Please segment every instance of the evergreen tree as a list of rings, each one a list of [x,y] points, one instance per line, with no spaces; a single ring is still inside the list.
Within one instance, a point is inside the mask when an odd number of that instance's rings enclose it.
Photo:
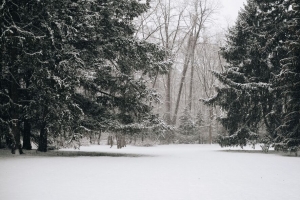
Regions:
[[[180,119],[180,124],[178,129],[180,134],[188,136],[189,135],[195,135],[196,131],[196,124],[191,116],[188,108],[185,108],[182,115],[180,116],[179,121]]]
[[[299,16],[299,4],[294,1],[264,1],[248,0],[244,10],[240,12],[236,25],[231,29],[227,38],[227,44],[221,53],[228,63],[225,73],[214,72],[215,75],[224,83],[225,87],[219,88],[217,96],[207,101],[207,103],[221,105],[227,112],[227,116],[221,120],[222,124],[228,129],[229,136],[220,136],[220,144],[224,146],[238,145],[242,146],[246,145],[249,141],[257,142],[258,123],[263,122],[272,141],[276,141],[276,145],[277,149],[297,149],[299,145],[299,137],[298,133],[299,119],[298,93],[299,89],[298,82],[297,70],[299,56],[298,45],[299,35],[297,31],[299,26],[298,22]]]
[[[84,90],[90,95],[85,101],[93,100],[104,115],[99,119],[100,124],[119,124],[120,126],[138,123],[142,123],[144,118],[148,118],[151,108],[148,101],[154,101],[158,97],[156,91],[147,88],[148,82],[158,73],[167,73],[170,62],[164,60],[167,52],[153,44],[137,40],[133,34],[135,30],[132,22],[133,18],[146,11],[148,7],[147,4],[140,4],[136,1],[118,1],[98,2],[90,2],[90,12],[94,13],[93,17],[89,17],[85,23],[90,25],[83,26],[89,28],[89,40],[81,40],[76,46],[81,49],[84,61],[86,64],[84,69],[80,78],[80,83]],[[89,122],[87,118],[84,123]],[[97,16],[101,16],[100,21]]]
[[[195,120],[196,130],[196,135],[198,132],[199,137],[198,138],[198,142],[199,144],[203,143],[204,137],[203,138],[204,122],[205,124],[204,119],[204,117],[200,109],[199,112],[198,112]]]
[[[224,83],[225,87],[221,88],[217,88],[218,94],[213,98],[207,101],[208,104],[213,105],[219,105],[227,111],[227,117],[220,119],[221,122],[228,132],[230,137],[219,136],[219,141],[221,145],[238,145],[242,147],[246,145],[247,140],[256,140],[258,136],[257,135],[258,125],[261,120],[263,120],[263,105],[259,102],[267,101],[266,94],[269,95],[268,85],[268,81],[271,72],[264,61],[265,54],[260,52],[261,45],[264,41],[263,38],[257,37],[258,32],[261,30],[260,24],[260,20],[257,16],[257,11],[255,1],[248,1],[248,5],[239,13],[239,16],[235,26],[229,30],[227,37],[227,45],[223,48],[221,53],[228,63],[225,72],[221,73],[217,72],[212,72],[217,76],[220,81]]]
[[[31,129],[39,131],[39,151],[47,151],[48,136],[52,138],[59,137],[69,141],[77,138],[85,131],[91,129],[107,129],[117,123],[124,124],[139,122],[150,114],[151,108],[147,102],[157,98],[156,92],[147,88],[147,77],[151,79],[157,72],[165,74],[168,70],[169,62],[164,60],[166,52],[157,45],[138,40],[133,37],[134,29],[132,19],[148,9],[148,4],[141,4],[134,0],[110,1],[95,0],[91,1],[81,0],[73,1],[69,0],[63,1],[54,0],[50,1],[31,1],[27,2],[8,0],[1,7],[1,16],[5,19],[1,23],[1,79],[0,90],[1,128],[7,132],[6,137],[10,141],[13,152],[17,147],[21,152],[20,133],[21,123],[23,123],[24,131],[24,141],[30,142]],[[89,95],[85,95],[79,92],[82,88]]]
[[[300,135],[299,131],[300,113],[300,84],[299,86],[300,76],[299,66],[300,56],[299,34],[300,26],[300,4],[298,1],[288,0],[289,1],[260,3],[260,7],[264,12],[263,18],[272,19],[273,23],[269,23],[270,30],[267,34],[267,38],[273,38],[271,42],[267,45],[267,48],[272,50],[272,57],[277,58],[280,67],[280,71],[274,78],[273,84],[276,91],[280,92],[283,105],[280,115],[282,122],[276,130],[278,136],[275,141],[275,149],[280,150],[298,152],[300,145]]]

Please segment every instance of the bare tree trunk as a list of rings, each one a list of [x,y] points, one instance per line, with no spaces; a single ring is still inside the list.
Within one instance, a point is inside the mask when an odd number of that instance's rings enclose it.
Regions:
[[[188,107],[191,114],[192,108],[193,92],[193,88],[194,76],[194,55],[192,56],[191,67],[190,82],[189,94]]]
[[[100,131],[99,131],[97,140],[98,144],[99,145],[100,145],[100,141],[102,132]]]
[[[190,59],[190,48],[191,36],[190,36],[188,44],[188,48],[184,63],[181,79],[179,87],[179,89],[176,102],[174,116],[173,114],[172,124],[175,125],[176,125],[178,110],[179,110],[179,106],[181,97],[182,90],[185,80],[187,70],[189,65]]]
[[[209,121],[210,119],[209,126],[209,143],[212,144],[212,129],[213,115],[213,108],[211,105],[209,108]]]
[[[171,70],[170,70],[167,76],[166,93],[166,97],[165,102],[166,108],[165,119],[167,123],[167,124],[171,124]]]
[[[188,45],[188,51],[185,58],[184,66],[181,79],[180,86],[177,98],[174,116],[172,121],[175,126],[176,124],[177,116],[180,102],[180,98],[182,90],[182,87],[184,83],[187,69],[190,61],[194,57],[198,39],[199,39],[200,33],[204,25],[204,24],[208,18],[210,16],[211,12],[206,12],[211,9],[207,7],[209,5],[206,5],[206,1],[202,2],[201,0],[196,0],[194,3],[195,9],[194,13],[191,15],[190,19],[192,24],[191,25],[191,32],[189,36]],[[194,73],[194,70],[192,70],[192,73]],[[194,64],[193,62],[192,65]]]

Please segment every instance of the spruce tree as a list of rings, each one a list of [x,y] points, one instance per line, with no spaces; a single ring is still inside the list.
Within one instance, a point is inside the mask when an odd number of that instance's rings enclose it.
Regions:
[[[276,130],[278,136],[275,141],[275,148],[278,150],[298,152],[300,145],[300,135],[299,131],[300,117],[300,73],[299,69],[300,57],[299,33],[300,27],[300,3],[292,0],[260,4],[260,7],[265,10],[264,15],[265,18],[273,19],[273,23],[269,25],[272,31],[269,31],[267,35],[269,38],[273,37],[273,41],[266,47],[273,50],[274,57],[277,57],[280,67],[280,71],[274,78],[273,84],[275,89],[281,93],[281,101],[283,102],[283,106],[280,115],[282,122]],[[268,9],[264,9],[266,5],[273,5]]]
[[[99,111],[102,110],[103,116],[99,119],[100,124],[119,124],[119,126],[132,124],[141,123],[148,118],[151,110],[150,101],[155,101],[158,97],[156,91],[147,87],[149,81],[158,73],[167,73],[170,62],[164,60],[167,52],[163,49],[158,47],[157,45],[138,40],[134,36],[135,29],[133,25],[133,18],[148,10],[147,4],[141,4],[136,1],[114,1],[100,2],[90,2],[90,12],[96,13],[93,16],[87,19],[88,28],[89,40],[81,40],[75,45],[81,50],[85,64],[85,68],[81,71],[82,75],[79,80],[82,88],[90,95],[85,101],[95,101]],[[83,123],[87,123],[90,119],[86,119]]]
[[[244,10],[240,12],[236,25],[231,29],[227,38],[227,43],[222,50],[222,54],[228,64],[224,73],[212,72],[218,77],[220,81],[224,83],[224,87],[218,89],[218,95],[206,103],[221,105],[227,112],[227,116],[221,120],[222,124],[228,129],[229,136],[220,136],[220,144],[226,146],[237,145],[244,146],[250,141],[257,142],[259,138],[258,131],[258,124],[263,122],[269,135],[268,138],[275,143],[275,148],[283,150],[291,150],[296,151],[299,146],[299,133],[298,135],[299,118],[298,93],[299,89],[298,82],[299,48],[298,44],[299,38],[298,27],[299,29],[299,4],[295,1],[285,1],[249,0]],[[262,139],[261,142],[266,141]]]
[[[148,102],[158,98],[156,92],[147,88],[147,83],[156,73],[167,73],[169,62],[164,60],[166,51],[154,44],[140,41],[133,37],[134,29],[132,19],[148,9],[148,4],[141,4],[134,0],[111,1],[99,1],[72,0],[60,1],[56,0],[48,1],[31,1],[27,2],[8,0],[1,7],[1,17],[6,20],[1,21],[1,78],[0,89],[1,129],[7,131],[6,138],[10,141],[13,152],[17,147],[21,150],[20,136],[21,122],[24,126],[24,141],[28,143],[32,132],[39,131],[38,142],[40,151],[47,151],[47,146],[51,139],[58,137],[69,142],[81,136],[86,130],[105,129],[110,128],[117,124],[127,124],[140,122],[145,118],[149,117],[151,109]],[[83,89],[88,96],[79,91]]]
[[[257,133],[258,125],[263,118],[263,105],[259,103],[262,101],[267,101],[265,94],[269,94],[268,85],[268,79],[270,75],[270,71],[267,66],[267,64],[263,61],[266,55],[260,52],[261,45],[264,41],[264,39],[256,36],[261,29],[260,24],[260,20],[257,16],[257,11],[255,1],[248,1],[248,5],[240,12],[235,26],[230,29],[227,38],[227,45],[221,50],[222,55],[228,63],[225,72],[221,73],[217,72],[213,72],[216,77],[225,85],[221,88],[217,88],[218,94],[213,98],[205,102],[211,105],[220,105],[227,113],[227,117],[220,119],[222,124],[227,130],[229,134],[229,137],[220,136],[219,139],[220,144],[225,146],[238,145],[242,147],[246,145],[248,140],[255,141],[258,137]]]

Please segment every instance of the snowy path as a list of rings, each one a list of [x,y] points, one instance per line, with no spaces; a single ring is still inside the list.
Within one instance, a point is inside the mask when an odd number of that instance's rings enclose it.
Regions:
[[[300,158],[283,156],[274,154],[265,154],[255,151],[250,152],[230,151],[225,151],[216,145],[167,145],[152,147],[139,147],[129,146],[121,150],[111,149],[107,146],[100,146],[82,147],[80,151],[98,151],[112,153],[121,153],[149,155],[152,156],[128,157],[120,157],[98,156],[88,157],[84,156],[58,157],[50,153],[46,156],[11,156],[3,155],[4,150],[0,150],[0,200],[7,200],[97,200],[199,200],[280,200],[284,199],[293,200],[299,200],[300,194],[299,182],[300,178]],[[66,156],[68,151],[58,151]]]

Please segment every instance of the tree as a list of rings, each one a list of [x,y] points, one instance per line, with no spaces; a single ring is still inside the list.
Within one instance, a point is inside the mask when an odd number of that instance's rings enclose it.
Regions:
[[[1,36],[1,93],[1,116],[0,116],[2,125],[5,126],[6,138],[14,154],[16,149],[21,153],[22,153],[20,138],[20,128],[23,108],[25,99],[21,93],[21,90],[26,90],[24,86],[26,82],[26,76],[31,70],[30,66],[33,65],[29,62],[31,58],[40,53],[36,48],[33,48],[31,44],[35,44],[41,41],[40,35],[36,34],[36,29],[34,27],[34,20],[36,16],[32,8],[36,5],[36,2],[32,2],[28,4],[24,2],[8,0],[10,1],[3,1],[0,11],[1,11]]]
[[[185,135],[194,135],[196,132],[196,124],[193,119],[189,112],[189,110],[190,109],[186,108],[183,113],[180,117],[180,124],[178,129],[180,134]]]
[[[159,38],[159,42],[165,47],[168,52],[169,59],[176,60],[176,55],[184,44],[185,40],[188,36],[190,31],[184,32],[183,30],[186,26],[184,19],[185,14],[187,6],[182,3],[178,10],[178,2],[174,4],[175,3],[169,0],[164,2],[162,1],[158,1],[155,11],[155,15],[153,18],[153,22],[156,28],[151,34],[158,33],[153,36]],[[168,124],[172,124],[172,119],[171,115],[172,111],[172,81],[174,74],[173,70],[174,66],[171,67],[166,77],[165,86],[165,109],[164,118]]]
[[[150,113],[151,109],[146,102],[157,98],[157,94],[147,87],[143,75],[152,77],[157,73],[167,73],[170,63],[165,57],[166,51],[154,44],[138,40],[133,37],[134,32],[133,19],[148,9],[147,4],[141,4],[136,1],[86,1],[82,0],[74,1],[33,1],[29,3],[9,0],[1,6],[1,13],[6,19],[1,25],[1,58],[1,112],[1,124],[7,132],[7,138],[11,141],[13,150],[20,147],[20,134],[21,120],[31,125],[31,129],[39,132],[39,151],[47,151],[47,144],[59,136],[68,143],[78,138],[89,129],[106,129],[113,126],[112,120],[122,124],[127,124],[140,121]],[[90,94],[86,96],[80,93],[81,87]],[[18,94],[21,89],[25,91],[25,95]],[[91,110],[87,105],[92,105],[95,110]]]
[[[214,96],[216,92],[214,87],[218,86],[219,82],[216,77],[212,75],[211,71],[215,71],[219,70],[222,71],[222,65],[221,61],[217,52],[219,51],[220,45],[218,44],[221,40],[217,38],[213,39],[206,35],[203,38],[203,40],[197,49],[197,57],[195,60],[196,74],[199,82],[198,85],[201,86],[201,91],[199,88],[198,90],[201,94],[201,99],[205,99],[210,98]],[[213,125],[216,119],[215,114],[213,113],[217,112],[218,108],[213,105],[209,105],[207,109],[208,109],[207,118],[206,122],[208,129],[208,139],[209,143],[213,143]]]
[[[195,121],[196,127],[196,131],[198,132],[199,136],[198,144],[199,142],[199,144],[203,143],[203,138],[200,136],[202,136],[202,132],[204,125],[204,119],[203,115],[201,111],[198,111]]]
[[[192,5],[195,10],[190,13],[190,19],[191,27],[190,29],[191,31],[188,38],[187,51],[185,57],[184,62],[179,89],[174,113],[173,117],[172,122],[175,126],[176,123],[179,106],[180,102],[183,85],[185,81],[187,69],[190,64],[191,60],[194,58],[196,49],[197,43],[200,37],[200,32],[203,31],[203,30],[205,26],[209,21],[214,13],[216,11],[217,7],[214,3],[209,2],[206,0],[196,0],[194,1],[193,1]],[[193,71],[193,63],[194,65],[193,60],[192,63],[192,73]],[[190,98],[192,98],[192,93],[190,93]],[[193,76],[193,72],[191,78],[192,81]]]
[[[273,2],[272,3],[266,2],[262,2],[259,4],[260,8],[264,11],[263,16],[269,19],[273,19],[273,23],[267,23],[271,30],[266,33],[267,38],[273,38],[273,40],[266,45],[268,49],[272,49],[272,56],[277,59],[280,65],[280,72],[275,76],[273,85],[275,90],[280,92],[283,104],[283,108],[279,114],[282,121],[280,125],[276,129],[277,136],[275,140],[275,149],[279,150],[297,152],[300,147],[300,128],[299,124],[300,116],[300,105],[299,101],[300,95],[300,74],[299,67],[300,55],[299,53],[300,47],[299,43],[300,39],[299,31],[300,3],[296,1],[290,0],[291,1]],[[281,17],[277,17],[279,12]]]
[[[148,101],[155,102],[158,98],[157,93],[151,88],[147,87],[150,80],[158,74],[163,74],[167,73],[171,64],[170,60],[166,59],[167,51],[163,48],[159,47],[153,43],[149,43],[144,40],[139,40],[133,36],[135,31],[133,24],[133,19],[147,10],[149,6],[135,2],[120,1],[118,2],[112,1],[113,3],[105,7],[101,4],[95,3],[91,3],[91,8],[97,13],[91,16],[103,16],[102,20],[98,20],[98,17],[89,17],[89,23],[93,26],[90,35],[91,41],[86,41],[82,49],[86,66],[80,79],[80,84],[82,88],[90,94],[86,101],[92,101],[92,104],[97,107],[97,112],[91,116],[98,115],[98,125],[86,118],[84,123],[94,124],[93,127],[89,126],[87,127],[93,129],[96,127],[100,128],[106,124],[119,124],[118,126],[128,125],[142,122],[151,113],[151,107]],[[93,56],[88,52],[93,51]],[[91,113],[91,110],[87,112]]]
[[[271,73],[276,73],[276,69],[270,69],[266,61],[267,56],[266,52],[261,51],[261,45],[267,41],[260,34],[264,31],[261,20],[257,15],[257,4],[253,1],[248,1],[248,5],[241,11],[235,26],[229,30],[227,38],[227,43],[221,52],[228,64],[225,68],[225,72],[213,72],[216,77],[226,86],[222,88],[217,88],[218,93],[214,98],[210,99],[207,103],[221,106],[227,112],[227,116],[219,120],[229,133],[230,137],[224,136],[220,136],[220,143],[226,146],[227,144],[244,146],[247,140],[255,141],[257,138],[258,125],[261,120],[271,120],[271,115],[268,116],[266,112],[270,112],[275,105],[273,103],[274,93],[270,90]]]
[[[217,96],[206,102],[216,104],[222,106],[227,112],[227,116],[221,120],[229,132],[230,137],[220,137],[220,144],[225,146],[236,145],[244,146],[250,141],[256,142],[259,141],[264,142],[264,140],[259,140],[258,129],[258,125],[263,122],[267,130],[269,137],[275,144],[276,149],[296,151],[299,147],[298,123],[299,119],[299,107],[297,102],[299,87],[297,86],[298,80],[298,73],[297,69],[299,56],[297,52],[299,39],[297,31],[298,26],[296,18],[299,18],[298,4],[293,1],[263,1],[249,0],[244,10],[242,10],[235,26],[231,29],[227,41],[227,46],[221,51],[228,64],[224,73],[214,72],[218,79],[224,83],[225,87],[219,88]],[[290,84],[292,79],[294,84]]]

